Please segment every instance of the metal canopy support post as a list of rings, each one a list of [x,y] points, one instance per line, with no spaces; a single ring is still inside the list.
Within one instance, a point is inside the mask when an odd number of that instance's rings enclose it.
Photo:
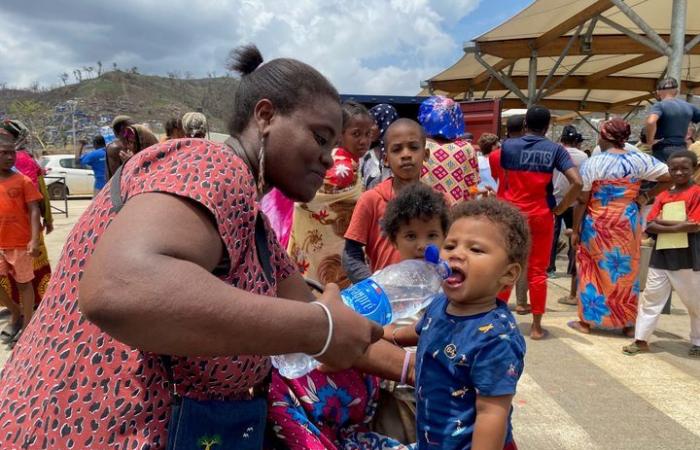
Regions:
[[[505,86],[517,96],[522,101],[526,104],[528,103],[528,99],[518,87],[513,83],[511,79],[503,76],[500,72],[496,70],[485,61],[478,51],[474,53],[475,59],[495,78]]]
[[[579,104],[579,109],[584,110],[586,109],[586,103],[589,96],[591,92],[591,89],[588,89],[582,99]]]
[[[572,75],[585,63],[594,55],[587,55],[581,60],[563,76],[556,81],[542,96],[542,99],[548,95],[556,89],[561,83],[567,79]]]
[[[583,115],[578,111],[575,111],[575,112],[578,116],[580,118],[586,123],[598,134],[599,132],[597,128],[588,118]]]
[[[539,90],[537,94],[536,101],[542,98],[542,94],[544,89],[558,69],[561,64],[563,60],[568,54],[570,49],[573,44],[578,38],[582,30],[584,23],[582,23],[571,37],[567,43],[561,54],[550,71],[545,79],[540,86]]]
[[[599,18],[599,16],[595,16],[590,20],[589,25],[586,32],[584,36],[584,40],[588,42],[592,40],[593,33],[597,24],[597,22]]]
[[[528,108],[532,106],[537,100],[537,51],[533,48],[530,58],[529,62],[528,85],[528,99],[527,104]]]
[[[651,40],[643,36],[638,34],[627,28],[611,20],[604,16],[600,16],[599,20],[626,35],[633,40],[663,55],[669,56],[671,53],[671,49],[665,42],[663,47]]]
[[[668,76],[677,80],[680,84],[681,78],[681,74],[685,45],[685,30],[686,22],[687,0],[673,0],[671,24],[671,54],[668,63]]]
[[[684,48],[684,52],[687,53],[689,52],[696,46],[700,43],[700,34],[696,35],[686,44]]]
[[[494,78],[493,76],[490,76],[486,86],[482,95],[482,99],[486,98],[486,94],[487,95],[489,91]]]
[[[650,26],[628,5],[622,0],[609,0],[646,34],[646,36],[664,51],[661,53],[669,54],[670,50],[669,45],[658,35],[654,29]],[[674,0],[674,11],[675,7],[676,0]],[[685,19],[685,14],[682,15]],[[684,2],[685,4],[685,0],[680,0]],[[604,20],[604,17],[600,18]]]

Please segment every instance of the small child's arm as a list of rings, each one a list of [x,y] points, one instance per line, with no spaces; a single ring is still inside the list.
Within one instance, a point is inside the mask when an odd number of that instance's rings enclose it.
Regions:
[[[345,245],[341,260],[343,268],[347,274],[352,283],[357,283],[371,276],[372,274],[370,269],[365,260],[364,247],[361,243],[351,239],[346,239]]]
[[[504,448],[507,430],[508,417],[510,412],[513,395],[508,395],[492,397],[488,397],[477,395],[476,400],[476,418],[471,448],[474,450],[501,450]]]
[[[354,368],[367,373],[398,382],[402,381],[404,362],[407,362],[405,378],[404,383],[411,385],[415,385],[415,353],[409,352],[382,339],[369,346],[364,355],[355,363]]]
[[[384,327],[384,332],[383,339],[392,343],[398,346],[405,347],[417,346],[418,342],[419,336],[415,329],[415,322],[410,325],[403,326],[399,326],[395,324],[391,324]]]
[[[41,213],[38,200],[28,203],[28,208],[30,217],[31,233],[31,237],[27,247],[27,252],[30,256],[35,257],[39,256],[40,253],[39,248],[41,225]]]

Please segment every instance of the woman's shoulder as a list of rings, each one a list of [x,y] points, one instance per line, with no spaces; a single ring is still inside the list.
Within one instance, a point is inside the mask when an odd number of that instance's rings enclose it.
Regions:
[[[177,167],[178,171],[187,172],[195,170],[201,170],[202,166],[206,169],[210,176],[226,175],[236,172],[242,172],[241,175],[246,175],[252,179],[252,175],[246,164],[225,144],[202,139],[185,138],[166,141],[152,146],[135,156],[140,162],[139,166],[149,165]]]
[[[241,196],[250,199],[256,196],[255,180],[246,164],[225,144],[199,139],[179,139],[157,144],[134,156],[124,167],[124,182],[126,189],[135,192],[164,191],[197,198],[211,206],[231,203]]]

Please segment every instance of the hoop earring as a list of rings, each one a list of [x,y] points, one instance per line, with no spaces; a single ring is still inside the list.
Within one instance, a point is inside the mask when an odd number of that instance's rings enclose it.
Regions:
[[[258,171],[257,188],[260,194],[264,193],[265,181],[264,176],[265,154],[265,143],[264,138],[261,138],[259,151],[258,156]]]

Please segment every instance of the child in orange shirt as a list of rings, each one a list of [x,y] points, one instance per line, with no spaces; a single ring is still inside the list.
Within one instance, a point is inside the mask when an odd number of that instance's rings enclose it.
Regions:
[[[32,316],[35,299],[31,282],[34,277],[33,266],[33,258],[39,255],[40,217],[39,203],[42,196],[28,177],[12,170],[16,160],[15,137],[4,128],[0,127],[0,275],[10,277],[16,281],[20,295],[21,310],[8,296],[4,289],[0,289],[0,303],[10,310],[12,318],[10,325],[0,333],[0,340],[12,344],[17,340],[21,330],[27,326]]]
[[[392,123],[385,133],[385,162],[391,170],[393,176],[361,195],[354,209],[350,223],[345,235],[346,242],[342,260],[344,268],[351,282],[356,283],[368,277],[377,270],[400,261],[401,257],[397,249],[382,232],[380,222],[386,209],[387,204],[403,188],[419,181],[423,164],[429,159],[429,152],[426,148],[426,135],[419,123],[413,120],[402,118]]]

